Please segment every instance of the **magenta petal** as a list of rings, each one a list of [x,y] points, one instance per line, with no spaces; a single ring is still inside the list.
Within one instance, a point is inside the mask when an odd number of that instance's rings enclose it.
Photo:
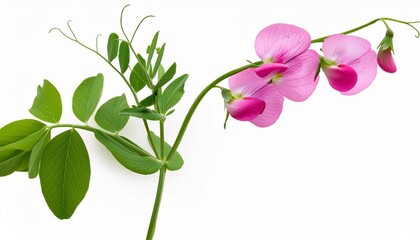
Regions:
[[[370,49],[370,43],[366,40],[362,38],[356,36],[352,36],[340,34],[336,34],[329,37],[325,40],[322,46],[322,50],[325,57],[328,61],[333,61],[337,64],[348,64],[353,61],[357,59],[367,53]]]
[[[246,98],[235,100],[233,102],[226,104],[226,107],[231,116],[236,119],[242,121],[249,121],[254,119],[264,111],[266,105],[264,101],[259,99],[246,97]]]
[[[269,79],[260,78],[257,74],[256,74],[254,69],[248,69],[236,74],[229,78],[228,82],[230,90],[232,91],[233,95],[244,97],[248,97],[250,96],[268,83]]]
[[[346,92],[350,90],[355,86],[357,82],[358,76],[356,72],[353,68],[343,64],[341,64],[337,66],[330,66],[325,69],[324,70],[325,73],[332,88],[333,88],[338,91],[342,92]]]
[[[308,49],[311,43],[311,37],[307,31],[299,27],[293,25],[285,24],[274,24],[267,27],[260,31],[256,38],[255,45],[256,53],[263,61],[268,62],[284,63]]]
[[[266,77],[270,78],[277,74],[285,72],[288,68],[289,67],[285,65],[280,63],[266,63],[255,69],[255,73],[260,77],[262,78]]]
[[[347,95],[353,95],[358,93],[370,86],[370,85],[374,80],[376,76],[377,72],[377,66],[376,53],[372,50],[369,51],[369,52],[361,57],[355,61],[349,64],[349,66],[353,68],[357,73],[358,79],[356,84],[351,90],[346,92],[342,92],[342,94]]]
[[[289,68],[286,72],[284,72],[279,80],[273,83],[278,91],[287,98],[293,101],[303,101],[307,99],[314,91],[317,85],[318,81],[315,80],[315,77],[319,62],[319,57],[317,53],[313,50],[308,50],[303,53],[289,61],[287,64]]]
[[[259,127],[267,127],[275,123],[278,119],[282,111],[283,107],[284,97],[278,93],[278,92],[272,84],[269,84],[264,87],[255,93],[253,97],[263,100],[266,104],[266,106],[263,112],[250,122]]]
[[[391,49],[385,49],[387,50],[382,50],[378,51],[377,58],[378,65],[380,66],[383,71],[390,73],[395,73],[397,70],[395,63],[393,58]]]

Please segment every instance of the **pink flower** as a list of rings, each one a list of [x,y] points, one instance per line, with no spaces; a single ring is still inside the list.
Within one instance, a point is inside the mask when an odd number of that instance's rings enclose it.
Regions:
[[[284,98],[283,96],[279,94],[272,84],[267,84],[270,79],[258,77],[253,69],[248,69],[230,77],[228,83],[231,90],[231,99],[225,102],[225,106],[232,117],[241,121],[249,121],[259,127],[267,127],[275,123],[281,114]]]
[[[383,71],[390,73],[395,73],[397,70],[396,65],[393,58],[391,49],[387,48],[389,49],[382,50],[381,48],[378,52],[377,57],[378,66],[379,65]]]
[[[259,77],[265,78],[269,78],[271,83],[280,94],[293,101],[304,101],[312,94],[316,87],[318,81],[315,77],[319,61],[319,55],[314,51],[309,49],[311,42],[311,38],[308,32],[301,28],[292,25],[284,24],[273,24],[263,29],[257,36],[255,44],[256,53],[264,63],[264,64],[254,70]]]
[[[349,36],[341,34],[329,36],[322,45],[322,49],[324,56],[321,60],[321,65],[323,70],[327,77],[331,87],[345,95],[351,95],[356,94],[364,90],[372,83],[376,76],[377,70],[376,54],[371,48],[370,43],[366,40],[362,38],[354,36]]]

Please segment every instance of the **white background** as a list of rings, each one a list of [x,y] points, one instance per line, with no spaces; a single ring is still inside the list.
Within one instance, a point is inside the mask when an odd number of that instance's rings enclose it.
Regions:
[[[330,88],[324,76],[312,97],[304,103],[285,102],[284,110],[278,122],[270,128],[260,129],[247,122],[229,121],[227,130],[223,130],[224,113],[222,99],[218,90],[211,91],[198,109],[179,149],[185,160],[185,166],[181,171],[168,173],[155,239],[320,239],[324,240],[369,239],[420,239],[420,108],[419,82],[420,39],[414,38],[415,32],[407,26],[391,24],[394,29],[397,73],[391,75],[378,70],[377,78],[370,88],[356,96],[344,97]],[[144,51],[155,31],[161,30],[161,43],[167,42],[164,62],[166,66],[177,60],[179,73],[190,73],[185,96],[167,124],[167,140],[172,143],[187,109],[200,90],[221,74],[246,64],[245,60],[258,60],[253,47],[255,36],[264,26],[279,22],[295,24],[308,30],[314,38],[350,29],[383,15],[408,20],[419,20],[420,1],[410,1],[256,1],[250,1],[76,1],[0,1],[0,126],[18,119],[31,117],[28,111],[39,84],[45,79],[52,81],[61,92],[64,106],[63,123],[78,123],[71,111],[71,97],[74,89],[84,79],[102,72],[106,80],[102,102],[127,91],[122,81],[98,57],[54,32],[48,35],[48,30],[53,27],[66,28],[66,21],[72,18],[74,29],[80,40],[93,47],[96,35],[101,32],[100,49],[104,52],[108,33],[119,30],[118,21],[120,9],[127,3],[132,3],[125,16],[126,28],[129,34],[144,15],[153,14],[158,18],[149,20],[142,26],[135,42],[137,51]],[[118,164],[90,133],[83,133],[91,157],[92,173],[89,191],[71,220],[61,221],[55,218],[44,202],[38,179],[29,180],[23,172],[0,179],[0,225],[1,239],[83,239],[144,239],[153,203],[158,175],[140,176],[128,171]],[[379,23],[355,34],[371,40],[374,49],[385,34],[385,28]],[[143,127],[135,120],[131,120],[123,133],[144,146],[146,142]],[[322,45],[313,45],[318,50]]]

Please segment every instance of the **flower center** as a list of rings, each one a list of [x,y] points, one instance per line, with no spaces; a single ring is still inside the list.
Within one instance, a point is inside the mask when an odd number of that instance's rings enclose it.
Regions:
[[[274,75],[270,81],[270,83],[276,83],[280,81],[282,76],[282,74],[280,73],[278,73]]]
[[[270,57],[266,59],[262,62],[267,63],[273,63],[274,61],[273,57]]]

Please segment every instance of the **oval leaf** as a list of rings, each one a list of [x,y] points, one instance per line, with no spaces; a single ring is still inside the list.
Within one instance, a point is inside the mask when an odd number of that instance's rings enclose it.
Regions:
[[[188,74],[184,74],[176,79],[171,83],[169,84],[162,94],[158,101],[160,111],[164,114],[179,102],[182,97],[184,93],[184,88],[185,82],[188,78]]]
[[[115,97],[109,100],[100,107],[97,112],[95,116],[95,120],[100,127],[111,132],[118,132],[123,129],[129,120],[129,116],[120,115],[121,111],[129,107],[125,94],[121,96]]]
[[[51,138],[51,133],[52,132],[48,131],[46,133],[41,139],[34,147],[30,155],[28,165],[28,175],[30,179],[34,178],[38,176],[41,159],[44,151]]]
[[[72,129],[60,134],[50,141],[46,147],[43,155],[39,173],[42,191],[45,199],[49,207],[56,217],[60,219],[69,219],[85,196],[89,186],[90,174],[91,173],[88,153],[85,145],[82,139],[76,130]]]
[[[146,107],[150,106],[154,104],[156,99],[156,95],[154,94],[152,94],[140,101],[140,105]]]
[[[136,92],[137,92],[144,88],[146,84],[147,78],[147,73],[144,69],[144,66],[142,69],[141,63],[137,63],[134,67],[130,75],[130,84]]]
[[[119,40],[119,36],[115,33],[111,33],[108,39],[107,51],[108,55],[108,61],[111,62],[117,57],[118,53]]]
[[[25,154],[20,164],[16,170],[17,171],[22,172],[26,172],[28,171],[29,159],[31,152],[25,152]]]
[[[171,80],[174,76],[176,72],[176,63],[173,63],[170,67],[165,73],[159,80],[155,87],[155,91],[160,88],[162,87]]]
[[[137,146],[138,150],[134,150],[132,143],[118,137],[112,136],[105,133],[99,131],[95,131],[95,135],[96,139],[104,145],[111,153],[115,158],[121,164],[126,168],[134,172],[141,174],[151,174],[157,172],[162,166],[162,162],[153,157],[141,148]],[[142,154],[146,152],[148,154]]]
[[[19,149],[25,151],[30,151],[39,140],[45,133],[46,125],[38,121],[30,119],[25,119],[13,122],[7,125],[0,129],[0,151],[6,149]]]
[[[48,80],[44,80],[44,86],[38,86],[37,95],[34,100],[33,104],[29,111],[32,115],[42,120],[53,123],[58,123],[61,118],[62,112],[62,105],[61,98],[60,94],[53,84],[51,84]]]
[[[126,115],[138,118],[140,118],[155,121],[161,120],[165,119],[165,116],[158,113],[150,109],[146,108],[136,107],[132,107],[134,108],[129,108],[122,110],[120,114],[122,115]]]
[[[130,52],[128,43],[126,41],[122,41],[120,44],[119,51],[119,61],[121,72],[123,73],[128,69],[130,58]]]
[[[6,176],[11,174],[17,170],[21,165],[23,160],[24,160],[27,153],[21,150],[11,149],[5,149],[7,150],[0,151],[0,176]]]
[[[184,162],[181,156],[178,152],[175,152],[175,153],[172,158],[166,164],[167,169],[173,171],[181,169],[184,163]],[[159,137],[155,134],[152,131],[150,135],[151,140],[156,148],[156,150],[159,154],[161,151],[161,146],[160,137]],[[169,153],[170,152],[172,147],[169,144],[165,142],[164,147],[164,156],[166,157]]]
[[[99,102],[102,95],[104,78],[102,74],[98,74],[97,76],[91,77],[84,80],[78,87],[75,91],[73,98],[73,112],[77,118],[81,121],[86,123],[92,115],[98,105]]]

